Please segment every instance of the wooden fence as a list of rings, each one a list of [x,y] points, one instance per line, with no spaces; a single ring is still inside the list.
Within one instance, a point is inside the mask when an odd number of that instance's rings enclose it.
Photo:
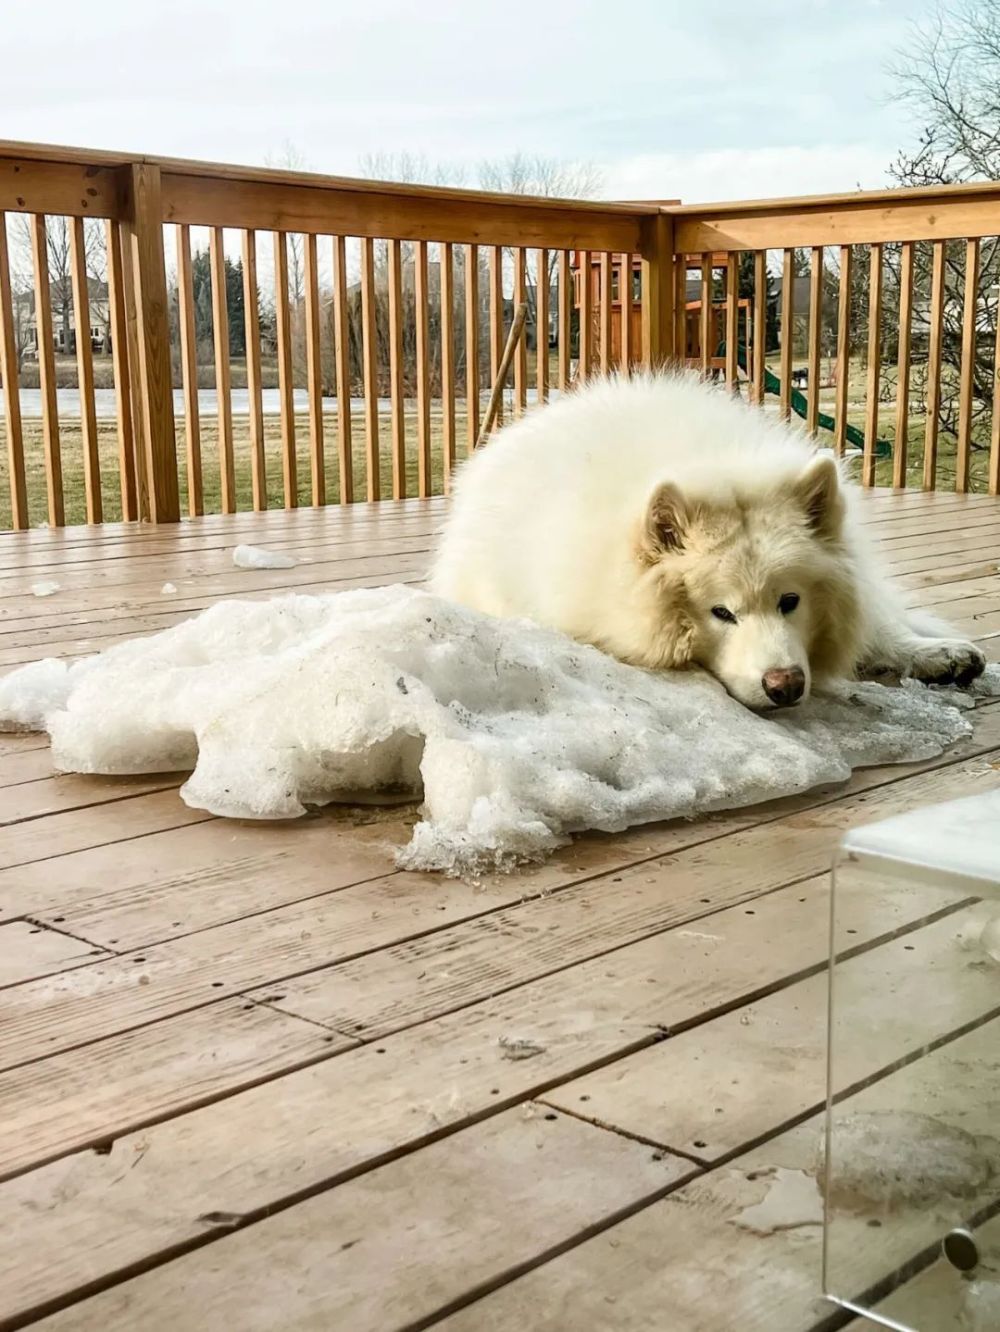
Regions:
[[[424,496],[446,488],[457,459],[473,445],[513,311],[530,298],[534,346],[515,356],[507,409],[515,415],[584,379],[619,367],[685,360],[787,416],[796,411],[842,453],[857,441],[862,482],[1000,490],[1000,390],[994,268],[1000,268],[1000,186],[994,184],[697,207],[546,200],[0,143],[0,351],[5,445],[0,490],[9,527],[142,518],[163,523],[208,511]],[[619,329],[612,329],[612,274],[630,272],[641,255],[641,347],[633,346],[632,282],[621,283]],[[214,396],[208,411],[198,394],[208,357]],[[701,322],[696,356],[690,357],[692,308]],[[600,276],[573,288],[573,268]],[[922,436],[915,442],[914,407],[919,397]]]

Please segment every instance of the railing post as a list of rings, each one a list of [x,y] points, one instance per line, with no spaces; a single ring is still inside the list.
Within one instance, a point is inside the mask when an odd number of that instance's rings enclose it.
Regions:
[[[159,166],[136,162],[125,168],[125,220],[123,229],[128,242],[124,256],[130,336],[129,347],[134,409],[136,413],[136,471],[141,517],[157,523],[179,521],[180,511],[173,402],[168,303],[164,251]]]
[[[660,212],[644,220],[642,231],[642,346],[644,364],[652,370],[669,363],[674,357],[675,298],[673,218],[668,214]]]

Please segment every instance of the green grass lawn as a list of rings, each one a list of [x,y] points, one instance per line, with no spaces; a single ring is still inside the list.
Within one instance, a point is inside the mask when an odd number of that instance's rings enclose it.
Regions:
[[[59,422],[66,525],[86,523],[82,435],[79,419]],[[24,444],[29,515],[32,526],[48,521],[42,429],[38,419],[24,420]],[[122,516],[116,424],[112,419],[98,422],[104,521],[119,521]],[[201,418],[201,443],[204,513],[222,510],[217,417]],[[283,508],[284,501],[280,418],[265,416],[266,479],[269,508]],[[252,509],[249,425],[247,418],[234,419],[235,476],[238,509]],[[308,416],[296,416],[297,497],[301,507],[312,504]],[[327,503],[340,502],[336,415],[330,414],[324,420],[324,449]],[[366,500],[367,477],[364,416],[358,413],[352,419],[355,500]],[[381,497],[392,499],[391,416],[379,415]],[[431,414],[432,493],[442,494],[444,480],[441,412],[438,408]],[[11,521],[8,463],[3,426],[0,422],[0,527],[9,528]],[[416,495],[418,482],[416,417],[407,413],[407,495]],[[176,430],[182,510],[187,513],[186,449],[183,420],[178,421]],[[466,414],[456,412],[456,453],[460,460],[466,452]]]
[[[86,522],[81,427],[78,419],[60,421],[60,433],[66,523]],[[25,418],[24,439],[30,518],[34,526],[47,520],[46,489],[40,420]],[[105,521],[121,519],[117,432],[113,419],[98,422]],[[205,416],[201,422],[204,511],[209,513],[221,510],[217,418]],[[270,507],[283,507],[282,461],[279,417],[265,417],[267,493]],[[238,416],[233,423],[238,508],[252,509],[248,418]],[[327,503],[340,502],[336,412],[327,412],[324,421]],[[925,417],[915,412],[908,421],[907,481],[918,488],[922,484]],[[308,416],[296,416],[298,503],[303,506],[311,504]],[[365,421],[360,411],[352,417],[355,499],[366,499]],[[387,412],[379,416],[381,496],[392,497],[391,419]],[[956,444],[953,436],[942,433],[938,443],[937,487],[942,490],[954,489]],[[865,373],[860,363],[851,364],[848,420],[864,429]],[[443,491],[442,420],[439,404],[431,412],[433,494]],[[983,493],[987,489],[988,439],[974,438],[970,472],[970,489]],[[407,495],[417,494],[417,443],[414,404],[407,404]],[[8,463],[4,427],[0,419],[0,528],[10,526]],[[880,402],[879,435],[894,443],[896,406],[894,400]],[[184,424],[178,419],[176,432],[183,510],[187,511]],[[456,403],[456,452],[460,461],[466,450],[466,418],[463,402]],[[821,410],[834,415],[834,389],[822,386],[819,397]],[[877,463],[877,485],[892,484],[892,460]],[[892,389],[891,370],[885,382]],[[831,437],[821,431],[820,441]]]

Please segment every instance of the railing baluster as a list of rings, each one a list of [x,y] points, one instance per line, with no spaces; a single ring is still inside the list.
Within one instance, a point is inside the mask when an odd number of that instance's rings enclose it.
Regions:
[[[315,234],[308,234],[305,239],[304,271],[305,289],[305,331],[309,411],[311,496],[313,507],[326,505],[325,448],[325,436],[323,414],[322,385],[321,325],[318,270],[318,242]]]
[[[1000,296],[996,308],[996,336],[994,352],[992,413],[990,450],[988,468],[988,493],[993,496],[1000,494]]]
[[[819,405],[820,345],[822,320],[824,247],[813,247],[811,253],[810,280],[810,304],[808,350],[807,429],[814,436],[818,431]]]
[[[467,454],[471,455],[474,451],[479,432],[479,402],[480,394],[479,371],[479,255],[478,246],[469,243],[465,248],[465,350],[466,362]]]
[[[873,486],[875,481],[876,451],[879,416],[879,396],[881,361],[881,334],[883,251],[881,243],[870,246],[869,294],[868,363],[866,401],[866,419],[862,466],[862,484],[867,487]]]
[[[612,366],[612,255],[605,250],[600,257],[600,313],[599,336],[601,374],[605,377],[609,376]]]
[[[163,229],[164,210],[160,169],[155,163],[130,163],[124,182],[125,204],[124,234],[128,236],[128,253],[125,261],[130,361],[137,364],[137,375],[132,379],[133,403],[139,404],[137,438],[137,490],[141,515],[156,523],[180,521],[178,472],[170,352],[170,337]]]
[[[592,256],[589,250],[577,251],[579,291],[579,338],[577,380],[584,384],[590,376],[592,368],[593,316]]]
[[[923,490],[936,490],[937,459],[941,384],[941,367],[945,286],[945,255],[944,242],[938,241],[933,244],[927,382],[927,398],[923,468]]]
[[[224,247],[224,233],[222,227],[213,227],[210,233],[210,257],[218,431],[218,442],[221,488],[222,513],[235,513],[237,508],[232,409],[229,330]]]
[[[31,234],[33,263],[37,346],[42,406],[42,425],[49,522],[51,526],[64,526],[65,514],[58,414],[49,269],[47,226],[45,215],[35,215],[32,220]]]
[[[406,466],[406,422],[404,392],[404,372],[402,256],[401,241],[391,240],[388,249],[388,287],[389,360],[392,444],[392,467],[393,499],[406,498],[407,489]]]
[[[688,358],[687,315],[687,280],[688,272],[686,255],[679,254],[674,256],[673,269],[674,291],[674,357],[681,366],[685,366]]]
[[[969,488],[971,453],[971,436],[975,359],[976,355],[976,326],[979,268],[979,240],[974,238],[966,241],[965,275],[958,425],[956,449],[956,492],[965,493]]]
[[[148,409],[143,362],[145,343],[139,325],[139,294],[135,253],[134,230],[127,222],[117,226],[122,258],[122,298],[125,314],[125,356],[129,394],[132,410],[133,453],[136,514],[138,520],[149,519],[152,501],[149,480],[149,462],[152,450],[149,442]],[[180,513],[178,476],[178,519]]]
[[[180,331],[181,373],[184,407],[188,512],[193,517],[204,513],[198,389],[197,351],[190,238],[190,227],[186,224],[180,224],[175,228],[177,257],[178,283],[178,310]]]
[[[631,252],[620,253],[619,290],[620,327],[618,364],[623,375],[628,376],[633,358],[632,322],[634,305],[633,296],[633,257]]]
[[[907,482],[907,470],[910,381],[914,248],[913,242],[905,242],[901,248],[898,335],[896,428],[893,449],[893,487],[905,489]]]
[[[291,320],[289,304],[287,235],[279,231],[274,233],[275,253],[275,301],[282,453],[284,506],[287,510],[298,506],[297,450],[294,414]]]
[[[361,241],[361,285],[362,351],[366,430],[366,492],[369,503],[381,499],[379,403],[378,398],[376,303],[374,268],[374,239],[367,237]]]
[[[780,397],[780,417],[789,421],[791,412],[791,383],[794,340],[794,250],[786,248],[783,253],[782,292],[781,296]]]
[[[443,243],[439,248],[440,292],[441,380],[443,479],[444,492],[448,494],[455,461],[455,434],[456,422],[455,399],[454,300],[454,256],[452,243]]]
[[[338,460],[340,491],[341,504],[354,503],[352,412],[352,384],[350,364],[350,340],[347,298],[346,242],[344,236],[334,236],[333,249],[334,300],[334,319],[338,436]]]
[[[842,457],[845,453],[849,395],[851,338],[850,329],[852,266],[853,251],[849,245],[840,247],[837,340],[837,383],[836,388],[834,446],[837,456]]]
[[[256,234],[251,228],[242,232],[244,311],[251,469],[252,502],[255,511],[267,510],[268,505],[266,474],[266,450],[262,399],[261,346],[256,247]]]
[[[86,237],[83,217],[73,217],[69,223],[70,258],[81,425],[86,513],[88,524],[100,524],[103,519],[103,506],[91,336],[90,307],[86,255]]]
[[[514,380],[515,416],[524,415],[527,403],[527,364],[526,335],[522,335],[515,350],[514,361]],[[520,306],[527,301],[526,253],[523,247],[518,247],[514,254],[514,308],[515,314]]]
[[[29,523],[18,368],[18,355],[13,316],[13,300],[9,264],[9,254],[5,214],[0,210],[0,373],[3,383],[5,411],[5,425],[12,527],[16,530],[25,530]]]
[[[418,474],[418,496],[423,497],[431,496],[433,487],[431,442],[429,377],[430,373],[428,245],[421,241],[416,243],[415,284],[416,322],[417,452]]]
[[[560,250],[558,260],[558,386],[561,393],[565,393],[570,385],[571,339],[572,283],[569,252]]]
[[[763,404],[765,393],[766,306],[766,251],[759,250],[755,252],[754,269],[753,364],[753,400],[758,404]]]
[[[699,336],[701,356],[701,373],[704,378],[708,378],[711,368],[712,355],[713,303],[713,257],[709,252],[702,255],[700,287],[700,325]]]
[[[730,393],[739,394],[738,371],[738,328],[739,298],[739,255],[735,252],[728,252],[726,260],[726,330],[725,334],[726,356],[726,380]]]
[[[500,246],[491,246],[489,252],[489,318],[490,340],[490,369],[491,391],[495,387],[499,374],[504,344],[503,283],[503,252]],[[495,426],[500,426],[503,421],[503,393],[500,394],[495,420]]]
[[[545,403],[548,399],[549,377],[549,337],[550,319],[549,262],[547,249],[539,249],[537,260],[536,287],[536,383],[538,404]]]
[[[658,211],[643,223],[640,239],[642,305],[641,309],[642,331],[642,361],[649,371],[658,371],[670,364],[676,356],[675,304],[676,258],[673,221]]]

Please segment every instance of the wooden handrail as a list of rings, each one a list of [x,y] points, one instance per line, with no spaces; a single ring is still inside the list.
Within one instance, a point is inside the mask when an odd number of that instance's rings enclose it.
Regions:
[[[409,491],[406,403],[416,390],[416,488],[425,495],[435,486],[432,400],[441,392],[446,487],[456,450],[456,403],[464,405],[467,448],[480,436],[481,346],[496,375],[511,312],[508,278],[513,272],[514,304],[533,308],[539,400],[548,393],[550,343],[557,358],[559,388],[568,388],[572,341],[579,344],[580,377],[632,365],[695,364],[714,377],[722,367],[732,390],[749,377],[751,401],[777,393],[785,417],[794,408],[811,431],[832,430],[838,452],[864,444],[863,482],[872,484],[888,447],[878,435],[881,304],[871,284],[865,430],[849,420],[851,247],[904,244],[911,287],[914,244],[930,242],[935,257],[928,324],[928,377],[923,484],[935,485],[944,338],[944,242],[962,239],[966,253],[956,487],[967,486],[975,430],[973,365],[979,343],[978,241],[1000,234],[1000,182],[714,203],[580,201],[345,178],[308,172],[0,141],[0,220],[21,215],[31,244],[33,295],[22,286],[14,329],[9,256],[0,248],[0,342],[10,483],[4,501],[14,527],[36,521],[44,498],[50,523],[64,521],[64,491],[53,344],[66,356],[72,334],[64,275],[46,272],[49,226],[68,218],[73,242],[72,307],[77,330],[91,322],[84,218],[104,219],[109,289],[104,298],[112,345],[123,515],[175,522],[180,512],[165,228],[178,237],[179,372],[186,421],[183,472],[189,513],[201,512],[205,502],[197,399],[199,366],[193,314],[190,227],[210,231],[221,504],[228,512],[242,503],[234,462],[224,228],[238,233],[242,245],[252,504],[268,505],[261,375],[264,350],[258,304],[256,232],[272,232],[277,278],[268,368],[279,380],[282,490],[286,507],[300,502],[294,383],[299,318],[305,318],[311,499],[324,504],[331,481],[325,450],[323,395],[336,388],[336,491],[341,503],[355,498],[354,468],[364,466],[364,491],[371,500],[381,497],[382,439],[391,440],[392,495]],[[767,366],[765,337],[769,314],[767,250],[785,254],[780,326],[792,327],[794,249],[812,249],[806,396],[793,392],[791,339],[783,340],[779,380]],[[25,430],[17,402],[26,299],[32,299],[47,495],[27,496]],[[823,415],[819,399],[824,246],[840,250],[836,417]],[[102,521],[99,444],[91,350],[79,345],[87,518]],[[907,480],[909,346],[897,352],[904,383],[897,398],[893,480]],[[613,299],[613,274],[630,274],[638,257],[643,281],[633,328],[630,290]],[[688,270],[701,271],[701,317],[689,322],[685,310]],[[528,401],[527,340],[515,364],[516,415]],[[988,476],[990,490],[1000,490],[1000,422],[993,420]],[[364,398],[364,454],[354,458],[362,412],[352,396],[360,382]],[[901,336],[913,333],[912,291],[899,318]],[[729,274],[724,302],[712,293],[719,269]],[[302,278],[298,237],[305,237],[305,287]],[[414,356],[414,379],[404,373],[404,353]],[[754,295],[737,298],[743,273]],[[348,269],[360,254],[361,283]],[[53,326],[53,300],[60,302],[61,324]],[[725,339],[725,357],[710,343]]]
[[[798,199],[670,207],[678,250],[694,253],[719,251],[978,238],[1000,232],[1000,181],[974,185],[904,189]]]

